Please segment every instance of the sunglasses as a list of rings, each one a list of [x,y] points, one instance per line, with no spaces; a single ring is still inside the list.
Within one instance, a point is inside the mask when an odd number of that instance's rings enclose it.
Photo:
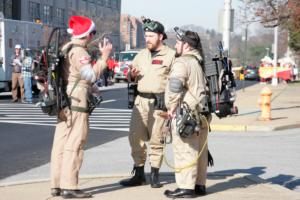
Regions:
[[[89,34],[93,35],[96,35],[97,31],[96,33],[96,30],[93,31]]]

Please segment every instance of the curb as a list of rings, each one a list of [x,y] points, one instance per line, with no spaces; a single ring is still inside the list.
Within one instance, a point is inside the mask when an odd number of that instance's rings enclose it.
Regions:
[[[217,177],[225,177],[231,176],[235,178],[245,179],[258,185],[263,184],[265,188],[266,187],[270,188],[277,191],[284,192],[291,192],[295,194],[298,193],[294,191],[277,184],[271,184],[265,180],[255,175],[246,173],[236,173],[238,174],[232,173],[217,173],[211,172],[207,174],[208,179],[213,179]],[[80,176],[81,181],[82,180],[101,179],[106,179],[113,178],[117,179],[118,178],[126,178],[130,177],[130,174],[111,174],[105,175],[101,174],[97,174],[95,175],[88,175]],[[19,186],[29,184],[37,184],[46,182],[50,182],[49,178],[45,179],[39,179],[23,181],[7,183],[5,184],[0,184],[0,188]],[[164,172],[159,176],[163,177],[170,176],[174,176],[174,173],[168,172]],[[147,177],[151,174],[147,173],[146,175]]]
[[[255,175],[246,173],[237,173],[239,174],[231,173],[220,173],[211,172],[207,173],[208,180],[209,178],[210,177],[217,177],[222,176],[220,177],[229,176],[238,177],[247,179],[258,184],[264,183],[268,183],[263,179],[262,179]],[[79,176],[79,179],[100,179],[119,178],[127,178],[131,176],[130,172],[125,174],[103,174],[85,175]],[[4,183],[0,184],[0,187],[8,187],[20,185],[33,184],[39,183],[46,182],[50,181],[50,178],[45,178],[41,179],[33,179],[29,180],[19,181]],[[173,172],[163,172],[159,174],[162,177],[171,176],[175,176]],[[150,174],[151,173],[147,173],[144,175],[149,176]]]
[[[266,132],[283,130],[290,129],[300,128],[300,123],[296,123],[298,124],[293,124],[277,126],[261,126],[243,125],[229,125],[215,124],[211,124],[211,130],[214,131],[226,131],[245,132],[262,131]]]

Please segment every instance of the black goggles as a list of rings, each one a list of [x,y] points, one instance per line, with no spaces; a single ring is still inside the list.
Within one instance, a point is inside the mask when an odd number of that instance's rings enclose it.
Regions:
[[[181,29],[177,27],[174,27],[174,30],[176,34],[177,39],[180,41],[185,42],[192,46],[193,47],[197,47],[198,42],[186,36],[186,31]]]
[[[96,33],[96,30],[94,30],[89,34],[94,35],[96,35],[97,31]]]
[[[143,28],[145,31],[158,32],[159,32],[158,28],[158,24],[153,21],[149,21],[151,22],[147,22],[143,24]]]

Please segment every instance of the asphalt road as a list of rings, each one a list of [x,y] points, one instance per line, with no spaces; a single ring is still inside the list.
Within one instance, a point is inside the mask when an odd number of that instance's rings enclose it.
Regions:
[[[53,137],[55,129],[55,119],[51,120],[45,120],[45,122],[36,122],[39,120],[49,119],[49,117],[40,112],[40,108],[36,108],[32,105],[22,104],[14,104],[10,103],[10,95],[2,95],[0,102],[0,179],[24,172],[28,170],[48,163],[50,159],[50,152],[52,145]],[[127,92],[126,88],[122,88],[109,91],[106,90],[102,92],[103,100],[104,104],[101,104],[101,108],[113,108],[108,111],[105,110],[99,114],[106,112],[114,113],[120,109],[124,110],[127,106]],[[85,149],[87,149],[109,142],[118,138],[126,136],[129,133],[121,131],[101,129],[101,127],[90,128],[89,139]],[[125,111],[126,122],[129,122],[130,110]],[[94,115],[91,116],[91,120],[97,119],[98,114],[98,110],[96,110]],[[118,126],[118,122],[114,121],[107,121],[107,126],[114,123]],[[35,117],[30,121],[25,121],[25,117]],[[99,121],[96,121],[91,124],[95,124]],[[112,115],[107,115],[109,119]],[[18,119],[15,117],[21,117]]]

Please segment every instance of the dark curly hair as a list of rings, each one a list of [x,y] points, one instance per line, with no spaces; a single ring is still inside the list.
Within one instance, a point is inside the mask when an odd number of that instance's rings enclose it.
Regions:
[[[189,45],[198,51],[202,58],[202,63],[200,64],[204,64],[205,62],[204,52],[203,49],[200,37],[199,36],[196,32],[190,31],[186,31],[185,34],[185,36],[193,41],[194,42],[188,42],[188,41],[186,42],[190,44]]]

